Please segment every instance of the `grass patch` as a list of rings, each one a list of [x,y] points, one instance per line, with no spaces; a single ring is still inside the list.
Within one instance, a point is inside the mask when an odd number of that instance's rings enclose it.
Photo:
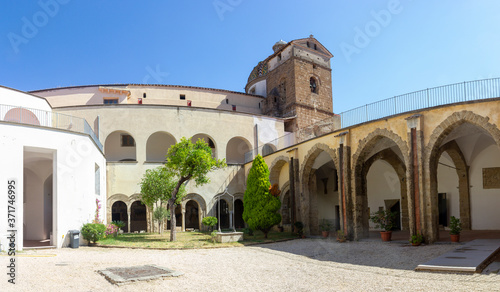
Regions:
[[[177,249],[188,249],[207,248],[228,247],[243,246],[261,243],[273,242],[286,239],[296,239],[298,235],[287,232],[269,232],[268,239],[265,239],[263,233],[259,231],[254,231],[254,235],[249,237],[248,233],[244,235],[244,240],[240,242],[226,243],[212,243],[210,233],[200,232],[176,232],[177,241],[173,242],[169,242],[170,232],[163,233],[161,236],[157,233],[135,233],[118,235],[117,237],[108,237],[98,242],[99,245],[108,246],[134,247],[141,248],[154,248]]]

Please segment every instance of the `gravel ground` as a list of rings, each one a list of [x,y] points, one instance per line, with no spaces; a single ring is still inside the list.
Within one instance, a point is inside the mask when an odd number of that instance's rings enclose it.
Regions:
[[[416,266],[458,246],[449,244],[438,244],[426,246],[413,247],[403,243],[384,243],[380,241],[366,241],[342,243],[320,239],[304,239],[247,247],[188,250],[150,250],[83,247],[76,249],[41,250],[24,252],[17,258],[16,285],[7,283],[6,268],[9,258],[3,254],[0,258],[0,291],[185,291],[500,291],[500,275],[427,273],[412,271]],[[147,264],[154,264],[178,271],[185,272],[183,276],[117,286],[110,283],[95,271],[112,267],[126,267]]]

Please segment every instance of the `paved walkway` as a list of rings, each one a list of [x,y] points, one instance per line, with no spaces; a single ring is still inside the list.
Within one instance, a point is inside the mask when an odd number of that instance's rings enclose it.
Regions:
[[[496,252],[500,251],[500,239],[476,239],[465,244],[452,251],[446,253],[438,257],[417,266],[416,270],[423,271],[465,272],[472,273],[481,272],[489,262],[488,262]]]

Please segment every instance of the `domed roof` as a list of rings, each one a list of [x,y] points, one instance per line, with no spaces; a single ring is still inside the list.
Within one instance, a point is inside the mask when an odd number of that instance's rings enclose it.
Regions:
[[[277,42],[272,46],[274,47],[272,47],[274,52],[276,52],[281,49],[281,48],[287,44],[288,43],[282,40],[281,40]]]
[[[265,76],[268,72],[268,67],[267,62],[259,62],[257,66],[255,66],[250,75],[247,82],[249,83],[250,82],[253,80],[262,76]]]

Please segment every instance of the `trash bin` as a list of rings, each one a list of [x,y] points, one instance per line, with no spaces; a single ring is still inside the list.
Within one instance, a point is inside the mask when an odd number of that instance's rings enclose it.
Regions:
[[[80,231],[78,230],[70,230],[70,247],[73,248],[78,248],[79,246],[79,239]]]

